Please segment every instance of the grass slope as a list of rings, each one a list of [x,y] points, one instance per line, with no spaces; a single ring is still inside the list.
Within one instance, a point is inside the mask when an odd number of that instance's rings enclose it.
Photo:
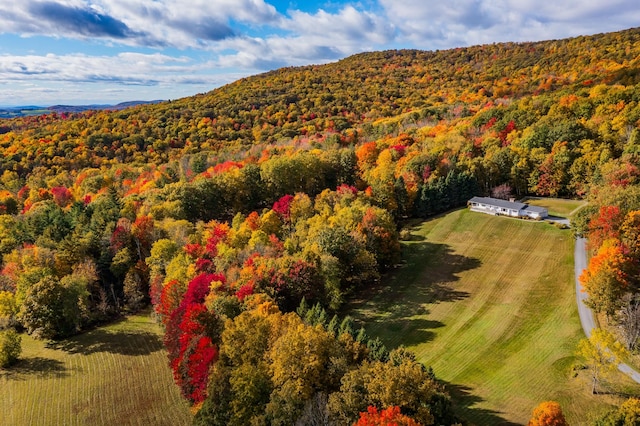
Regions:
[[[191,420],[189,409],[172,380],[161,338],[159,327],[151,321],[148,315],[138,315],[108,326],[97,329],[73,338],[48,344],[23,335],[23,351],[21,361],[9,370],[0,370],[0,424],[6,426],[41,425],[188,425]]]
[[[569,231],[562,231],[550,225],[459,210],[416,226],[412,231],[413,239],[404,244],[406,263],[375,296],[355,304],[351,315],[366,324],[368,334],[380,337],[389,347],[406,346],[415,353],[420,361],[433,367],[437,376],[447,382],[456,401],[458,413],[476,425],[526,424],[535,405],[545,400],[558,400],[571,424],[588,424],[588,420],[618,400],[613,395],[590,395],[585,377],[571,378],[571,368],[575,361],[574,352],[582,333],[576,307],[573,276],[573,241]]]
[[[524,202],[531,205],[545,207],[548,209],[550,215],[568,218],[581,208],[585,206],[586,202],[582,200],[576,200],[553,198],[549,198],[527,197]]]

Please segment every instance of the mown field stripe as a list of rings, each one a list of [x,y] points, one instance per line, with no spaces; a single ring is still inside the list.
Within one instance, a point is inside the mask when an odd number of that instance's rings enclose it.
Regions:
[[[574,300],[573,271],[573,241],[569,231],[560,230],[548,224],[485,215],[459,210],[415,226],[412,240],[404,243],[406,265],[394,273],[378,293],[369,300],[362,300],[352,306],[352,314],[365,325],[370,335],[380,337],[390,348],[404,344],[424,363],[433,367],[437,376],[446,381],[455,398],[459,412],[475,425],[526,424],[534,406],[543,400],[554,399],[561,403],[571,424],[584,424],[621,398],[614,395],[591,395],[584,377],[573,378],[571,368],[575,361],[574,349],[582,335]]]
[[[3,415],[0,423],[4,426],[43,425],[158,425],[177,426],[191,424],[191,416],[188,406],[173,383],[165,352],[162,346],[159,327],[146,315],[139,315],[115,324],[100,328],[76,337],[47,345],[28,336],[23,336],[23,360],[10,370],[0,370],[0,411]]]

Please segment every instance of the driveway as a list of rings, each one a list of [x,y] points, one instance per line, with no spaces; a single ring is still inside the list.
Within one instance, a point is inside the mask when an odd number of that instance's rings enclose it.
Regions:
[[[562,217],[554,216],[547,216],[546,218],[545,216],[545,220],[561,224],[565,225],[568,227],[570,227],[570,220],[566,218]]]
[[[575,242],[574,257],[575,280],[576,290],[576,295],[579,314],[582,327],[587,337],[591,337],[592,330],[596,327],[595,318],[591,309],[583,303],[588,297],[587,293],[583,290],[579,278],[583,271],[587,266],[586,243],[587,242],[585,238],[577,238]]]
[[[584,302],[587,298],[587,293],[583,291],[579,278],[583,270],[587,268],[586,238],[577,238],[575,242],[574,257],[575,280],[576,290],[576,296],[579,315],[583,330],[588,337],[592,335],[592,330],[596,327],[595,318],[590,308],[586,306]],[[635,381],[640,383],[640,373],[639,373],[626,364],[622,363],[618,365],[618,369],[629,376]]]

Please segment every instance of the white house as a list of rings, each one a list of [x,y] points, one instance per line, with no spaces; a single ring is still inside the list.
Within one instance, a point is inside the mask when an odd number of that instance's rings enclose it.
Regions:
[[[525,216],[536,219],[542,219],[547,217],[548,215],[548,209],[543,207],[526,205],[526,206],[522,211],[522,215]]]
[[[515,217],[527,217],[535,219],[541,219],[548,216],[548,211],[546,208],[535,206],[530,206],[524,203],[486,197],[473,197],[468,203],[470,210],[495,215],[503,215]]]

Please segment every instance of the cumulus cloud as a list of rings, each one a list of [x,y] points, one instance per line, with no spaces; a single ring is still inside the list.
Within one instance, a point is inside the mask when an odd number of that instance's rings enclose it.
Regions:
[[[505,40],[537,40],[619,29],[636,25],[640,20],[640,11],[635,0],[560,0],[553,2],[541,2],[534,0],[451,0],[447,1],[403,0],[378,0],[374,2],[346,3],[330,12],[320,9],[312,13],[291,9],[284,15],[266,0],[192,0],[187,4],[173,0],[22,0],[0,4],[0,31],[20,34],[103,40],[108,43],[138,47],[196,49],[220,52],[236,45],[249,49],[225,53],[224,60],[248,64],[298,63],[310,59],[325,61],[356,52],[409,43],[414,47],[431,49]]]
[[[291,18],[283,23],[287,28],[306,37],[316,36],[328,40],[345,43],[349,45],[356,43],[361,44],[366,43],[372,46],[388,43],[394,37],[395,29],[385,18],[370,12],[356,10],[353,6],[346,6],[335,14],[320,10],[315,15],[299,11],[290,11]]]
[[[392,40],[396,29],[382,16],[347,5],[332,14],[321,9],[314,13],[291,10],[288,16],[282,15],[270,4],[262,0],[192,0],[186,8],[184,3],[171,0],[95,0],[90,3],[85,0],[66,0],[58,1],[25,0],[0,6],[0,31],[12,32],[24,35],[42,35],[63,38],[88,38],[130,46],[143,47],[191,49],[203,49],[211,51],[222,51],[235,44],[260,50],[239,51],[230,54],[239,58],[255,56],[265,63],[283,63],[314,58],[323,61],[360,51],[373,49]]]
[[[47,20],[54,26],[69,32],[86,36],[103,37],[124,38],[133,35],[129,28],[122,22],[110,16],[102,14],[90,8],[81,8],[69,6],[52,2],[38,2],[40,3],[27,4],[28,10],[35,20]]]
[[[207,65],[201,64],[194,64],[190,59],[182,57],[177,58],[159,54],[122,53],[115,56],[89,56],[84,54],[39,56],[35,55],[19,56],[4,55],[0,57],[0,82],[23,80],[27,74],[31,82],[42,81],[60,81],[77,83],[98,82],[109,82],[130,85],[157,85],[161,83],[170,83],[189,75],[196,75]]]
[[[0,55],[0,105],[34,104],[47,105],[62,103],[92,103],[119,102],[129,100],[173,99],[201,92],[205,92],[248,75],[249,71],[232,71],[221,72],[213,62],[198,62],[188,57],[174,57],[162,54],[144,54],[132,52],[125,52],[112,56],[90,56],[86,54],[49,55]]]
[[[249,25],[275,25],[282,19],[273,6],[261,0],[193,0],[186,4],[172,0],[95,0],[91,2],[82,0],[43,1],[36,0],[24,0],[0,6],[0,31],[17,33],[25,35],[44,35],[65,38],[88,38],[101,39],[131,46],[140,46],[190,48],[201,48],[209,43],[234,36],[235,33],[231,26],[233,22]]]
[[[412,42],[416,47],[433,49],[502,41],[530,41],[561,38],[617,30],[635,26],[640,22],[640,8],[635,0],[614,0],[607,2],[596,0],[561,0],[550,2],[542,2],[534,0],[453,0],[446,2],[411,0],[379,0],[389,21],[397,27],[401,40]]]
[[[377,49],[394,40],[396,29],[386,19],[371,12],[360,11],[351,6],[346,6],[334,13],[330,13],[321,9],[314,13],[291,10],[287,18],[279,21],[278,26],[286,33],[282,35],[272,35],[264,37],[250,37],[246,36],[233,38],[219,42],[216,48],[221,52],[234,52],[221,54],[219,60],[220,66],[260,69],[269,69],[289,65],[297,65],[313,63],[323,63],[341,58],[359,52]]]
[[[396,29],[382,16],[347,5],[332,12],[321,10],[312,13],[290,10],[286,16],[278,13],[274,7],[263,0],[192,0],[188,6],[172,0],[93,0],[92,4],[86,0],[25,0],[9,4],[0,4],[0,30],[26,36],[39,35],[103,42],[104,46],[117,50],[128,47],[156,48],[160,52],[168,52],[167,48],[185,49],[185,53],[201,61],[171,58],[168,54],[145,55],[129,53],[107,56],[93,56],[88,52],[72,55],[0,55],[0,85],[12,82],[12,88],[18,82],[24,85],[25,93],[35,93],[34,83],[43,88],[42,97],[49,97],[48,88],[54,85],[91,83],[93,87],[104,85],[111,87],[179,87],[185,95],[211,88],[255,72],[284,66],[328,62],[365,50],[372,50],[394,39]],[[10,96],[5,89],[2,97]]]
[[[25,94],[34,94],[40,86],[45,97],[56,83],[52,93],[61,94],[57,86],[65,88],[71,96],[83,81],[104,88],[96,92],[113,97],[126,87],[139,89],[136,93],[155,87],[174,94],[180,89],[183,96],[209,89],[255,72],[285,66],[330,62],[358,52],[400,47],[434,49],[504,41],[532,41],[618,30],[635,26],[640,22],[640,8],[635,0],[557,0],[551,3],[532,0],[381,0],[326,2],[328,9],[314,9],[312,0],[303,11],[290,6],[286,13],[281,13],[267,0],[192,0],[187,3],[174,0],[22,0],[18,1],[0,1],[0,32],[28,37],[36,35],[64,40],[72,39],[90,43],[83,53],[47,55],[37,45],[31,55],[12,51],[10,46],[0,44],[0,78],[0,103],[9,96],[20,96],[14,88],[19,84]],[[91,49],[97,45],[102,56],[92,56]],[[175,49],[181,50],[180,57],[172,57]],[[149,92],[152,98],[157,98],[157,90]],[[124,49],[143,53],[122,53]]]

